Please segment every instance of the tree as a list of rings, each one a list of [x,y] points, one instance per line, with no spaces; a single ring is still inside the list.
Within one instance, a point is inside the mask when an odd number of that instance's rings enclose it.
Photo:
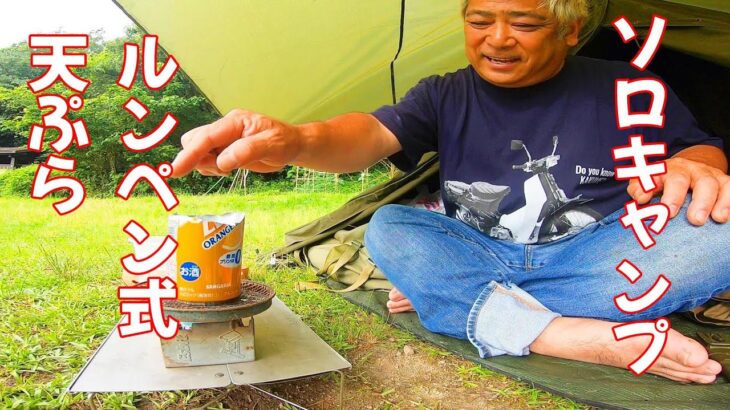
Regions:
[[[179,71],[173,80],[162,90],[154,91],[147,89],[141,79],[141,69],[135,84],[130,91],[115,85],[122,66],[124,41],[141,43],[142,33],[136,29],[130,29],[127,38],[104,42],[99,32],[91,34],[89,47],[86,51],[88,55],[87,66],[74,71],[81,77],[90,80],[91,84],[84,94],[84,107],[78,112],[69,112],[69,119],[84,118],[92,142],[91,146],[83,149],[71,148],[64,154],[77,159],[77,177],[82,180],[90,194],[111,195],[124,173],[134,165],[143,162],[155,165],[160,162],[172,160],[180,147],[180,137],[187,130],[214,121],[218,116],[216,111],[198,91],[189,79]],[[41,113],[36,104],[36,99],[25,83],[41,74],[43,70],[30,67],[30,51],[26,44],[20,43],[0,51],[0,144],[6,146],[26,145],[32,123],[40,123]],[[151,132],[168,112],[176,116],[179,122],[174,132],[159,146],[147,152],[137,153],[128,152],[122,144],[120,138],[123,133],[132,130],[138,135]],[[216,180],[191,176],[170,182],[177,191],[194,192],[205,191]],[[149,115],[140,123],[123,109],[123,104],[133,95],[150,109]],[[57,84],[42,94],[55,93],[68,98],[75,93],[61,84]],[[57,131],[49,129],[44,140],[45,146],[57,138]],[[168,57],[160,50],[158,61],[163,61]]]

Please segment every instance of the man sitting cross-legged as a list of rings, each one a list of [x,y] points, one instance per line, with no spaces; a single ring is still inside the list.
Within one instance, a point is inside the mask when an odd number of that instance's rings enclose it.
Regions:
[[[431,331],[470,340],[482,356],[542,354],[624,368],[649,345],[648,335],[616,342],[611,329],[618,322],[651,320],[698,306],[730,287],[730,228],[730,184],[721,140],[700,130],[689,112],[669,89],[665,108],[666,128],[617,129],[614,108],[615,79],[648,76],[623,63],[568,56],[569,49],[577,44],[581,22],[586,16],[586,0],[470,0],[464,2],[465,51],[470,65],[453,73],[423,79],[396,105],[383,107],[372,114],[350,113],[322,122],[292,125],[255,113],[236,109],[215,123],[192,130],[183,136],[183,149],[172,165],[176,177],[196,169],[204,175],[223,175],[238,167],[267,173],[291,164],[332,172],[355,172],[388,157],[401,168],[411,167],[427,151],[439,152],[441,189],[447,215],[395,205],[384,206],[372,216],[365,241],[374,261],[398,289],[392,292],[389,308],[393,313],[414,308],[424,326]],[[668,148],[667,173],[655,178],[658,186],[653,193],[644,193],[636,180],[627,184],[614,180],[612,148],[627,144],[629,135],[642,134],[645,142],[665,142]],[[711,383],[721,370],[699,343],[671,330],[663,353],[648,371],[677,381]],[[631,197],[643,205],[659,194],[673,217],[652,248],[644,250],[618,220]],[[633,299],[645,292],[662,273],[673,282],[670,288],[656,304],[634,315],[623,313],[612,303],[615,296],[625,292]],[[625,258],[641,269],[642,277],[633,285],[614,269]],[[646,95],[631,100],[634,112],[645,112],[650,102]]]

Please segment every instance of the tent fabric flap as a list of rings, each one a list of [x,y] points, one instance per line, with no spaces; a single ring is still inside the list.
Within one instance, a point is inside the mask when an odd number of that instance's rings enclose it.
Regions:
[[[162,47],[179,61],[183,70],[222,114],[238,107],[260,112],[291,122],[320,120],[351,111],[370,112],[385,104],[393,103],[393,85],[397,100],[422,78],[454,71],[467,65],[464,49],[463,22],[460,9],[461,1],[393,0],[346,1],[338,0],[218,0],[206,2],[195,0],[114,0],[145,32],[157,34]],[[581,43],[586,42],[601,22],[608,0],[591,1],[592,14],[581,37]]]
[[[617,18],[624,16],[633,24],[642,39],[647,35],[653,15],[660,15],[668,20],[667,28],[661,45],[730,68],[730,0],[610,0],[604,23],[604,27],[609,27]]]
[[[161,46],[179,61],[182,68],[222,114],[238,107],[260,112],[291,122],[319,120],[350,111],[372,111],[382,105],[392,103],[390,65],[398,50],[401,27],[401,5],[404,5],[403,45],[396,68],[396,82],[398,98],[423,76],[452,71],[467,64],[462,49],[463,39],[459,1],[409,1],[379,0],[357,1],[325,0],[218,0],[205,2],[196,0],[115,0],[145,31],[159,35]]]

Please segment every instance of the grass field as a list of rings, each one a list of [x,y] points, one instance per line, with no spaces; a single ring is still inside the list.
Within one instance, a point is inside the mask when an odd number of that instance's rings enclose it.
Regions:
[[[131,249],[121,228],[133,217],[154,235],[166,232],[167,214],[156,198],[137,198],[126,202],[119,199],[88,199],[80,209],[61,218],[52,210],[50,202],[18,198],[0,198],[3,220],[0,230],[0,391],[0,408],[141,408],[238,407],[229,400],[215,401],[219,394],[236,396],[236,388],[150,394],[106,394],[90,397],[63,393],[71,380],[119,319],[116,287],[121,284],[119,258]],[[347,377],[354,403],[369,408],[435,408],[443,406],[440,401],[420,402],[408,399],[409,391],[394,381],[392,386],[366,371],[373,362],[363,351],[373,345],[398,355],[406,344],[415,345],[425,361],[447,370],[452,378],[462,385],[452,392],[489,390],[485,396],[499,407],[575,407],[574,403],[528,387],[456,358],[439,349],[420,344],[409,335],[387,325],[381,319],[365,313],[335,295],[322,292],[295,292],[295,281],[312,278],[304,269],[274,269],[253,262],[259,256],[264,256],[283,243],[283,233],[336,208],[352,195],[344,193],[311,194],[293,193],[269,193],[244,196],[218,195],[199,197],[181,197],[181,204],[174,212],[189,214],[216,213],[241,210],[247,214],[244,244],[244,259],[251,267],[253,279],[268,283],[276,289],[278,296],[326,341],[354,363]],[[309,391],[303,386],[306,395],[336,396],[336,383],[324,379]],[[296,393],[289,392],[289,398],[297,402]],[[312,407],[328,408],[326,401]]]

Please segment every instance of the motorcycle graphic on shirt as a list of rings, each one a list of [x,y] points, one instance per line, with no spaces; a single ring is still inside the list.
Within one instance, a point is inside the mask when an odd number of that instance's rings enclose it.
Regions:
[[[487,182],[479,181],[469,184],[458,181],[444,181],[445,198],[456,205],[455,217],[464,222],[495,238],[527,244],[552,241],[576,232],[588,224],[598,221],[603,216],[585,204],[592,199],[583,199],[580,194],[574,198],[568,198],[548,170],[558,164],[561,155],[555,155],[559,139],[556,135],[553,139],[553,152],[544,158],[533,160],[524,143],[519,140],[511,140],[511,150],[524,150],[529,160],[521,165],[513,165],[511,169],[520,170],[533,175],[524,182],[525,206],[509,214],[502,214],[499,210],[500,202],[512,192],[509,186],[493,185]]]

